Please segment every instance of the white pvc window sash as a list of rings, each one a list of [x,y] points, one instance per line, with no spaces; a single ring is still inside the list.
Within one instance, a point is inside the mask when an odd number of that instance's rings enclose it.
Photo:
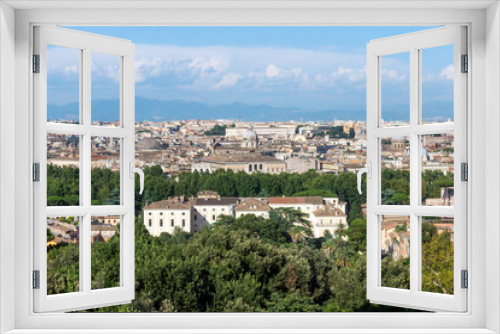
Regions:
[[[435,29],[371,41],[367,47],[367,160],[371,165],[371,178],[367,178],[367,251],[367,297],[373,303],[428,310],[451,311],[466,312],[467,290],[461,288],[461,270],[467,270],[467,238],[466,234],[467,214],[467,184],[460,179],[460,164],[467,162],[467,127],[466,120],[467,98],[467,74],[461,72],[461,55],[466,53],[466,27],[455,26]],[[454,296],[421,291],[421,225],[420,220],[422,216],[454,217]],[[450,44],[454,45],[454,123],[421,124],[421,50]],[[420,177],[422,169],[420,162],[421,146],[420,135],[454,133],[454,177],[455,207],[438,207],[422,206],[418,204],[421,194]],[[389,288],[381,286],[381,227],[380,215],[404,215],[410,217],[410,290]],[[397,127],[381,127],[381,56],[409,52],[410,58],[410,125]],[[408,136],[410,143],[410,205],[381,205],[381,138]]]
[[[134,179],[130,177],[130,165],[134,160],[135,141],[134,82],[134,46],[130,41],[74,31],[67,29],[41,26],[34,29],[34,54],[40,55],[40,73],[33,73],[34,91],[34,162],[40,164],[40,182],[34,183],[34,270],[40,270],[40,288],[34,290],[34,311],[39,312],[79,310],[103,306],[128,303],[134,298],[135,288],[134,263]],[[80,216],[80,259],[79,263],[80,283],[78,292],[47,296],[47,266],[46,225],[47,217],[60,217],[63,216]],[[47,123],[47,45],[52,45],[80,49],[80,124]],[[76,135],[80,136],[80,206],[47,207],[47,161],[46,152],[47,133]],[[91,51],[119,56],[121,60],[120,87],[120,128],[110,128],[91,125]],[[91,290],[91,216],[116,215],[120,217],[120,286],[115,288]],[[110,206],[91,206],[91,136],[103,136],[117,138],[121,141],[121,156],[120,160],[121,178],[120,182],[121,196],[121,204]]]

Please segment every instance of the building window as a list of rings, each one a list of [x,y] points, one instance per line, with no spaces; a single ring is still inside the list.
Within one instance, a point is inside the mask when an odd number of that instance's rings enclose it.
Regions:
[[[194,220],[197,221],[197,217],[198,217],[195,213],[194,218]]]
[[[149,216],[153,215],[152,214],[152,212],[149,212]]]
[[[260,170],[264,169],[263,168],[263,165],[261,163],[259,166]]]
[[[163,214],[163,212],[160,212],[161,217]]]
[[[153,226],[152,225],[152,219],[149,219],[149,227]]]
[[[182,219],[182,227],[185,227],[185,219]]]
[[[160,219],[160,227],[163,227],[163,219]]]
[[[171,219],[171,227],[175,226],[174,225],[174,219]]]
[[[185,212],[182,212],[182,216],[185,216]]]
[[[249,170],[251,173],[252,169],[252,165],[249,165]]]
[[[214,214],[212,217],[212,220],[216,220],[216,216]]]

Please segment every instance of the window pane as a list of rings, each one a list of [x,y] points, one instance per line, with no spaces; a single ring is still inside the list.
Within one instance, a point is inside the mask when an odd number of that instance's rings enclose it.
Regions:
[[[454,133],[448,134],[438,134],[421,136],[422,153],[422,205],[433,206],[454,206]]]
[[[409,139],[406,135],[402,137],[389,137],[381,138],[381,205],[410,205],[410,158],[409,154],[410,148]]]
[[[79,261],[80,257],[79,240],[79,227],[80,217],[47,217],[47,294],[50,295],[65,293],[75,292],[79,291]]]
[[[105,54],[96,52],[92,52],[91,56],[92,60],[91,87],[91,117],[92,125],[120,127],[120,99],[121,57],[114,55]]]
[[[410,108],[409,103],[410,99],[409,66],[409,51],[404,53],[382,56],[380,58],[381,74],[381,110],[382,126],[390,126],[409,125]]]
[[[410,221],[409,216],[390,216],[386,215],[381,217],[381,286],[403,289],[409,289],[410,275]]]
[[[75,135],[55,134],[48,133],[47,136],[47,206],[76,206],[80,204],[79,198],[80,192],[79,165],[80,165],[80,137]]]
[[[444,46],[421,50],[421,79],[422,85],[421,102],[422,124],[428,123],[449,122],[454,120],[454,50],[453,45]]]
[[[92,136],[92,160],[91,164],[92,168],[92,205],[120,205],[121,201],[120,184],[120,154],[121,140],[118,138]]]
[[[99,289],[116,287],[120,286],[120,245],[119,230],[120,216],[93,216],[91,222],[91,238],[92,244],[91,251],[92,281],[91,285],[93,290]]]
[[[51,122],[70,123],[79,123],[80,119],[80,60],[81,50],[59,46],[47,45],[47,120]]]
[[[449,294],[454,294],[454,219],[449,217],[422,217],[422,291]]]

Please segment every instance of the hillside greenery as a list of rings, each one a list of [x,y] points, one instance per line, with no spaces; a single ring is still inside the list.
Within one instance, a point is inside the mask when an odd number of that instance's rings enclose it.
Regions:
[[[410,310],[371,304],[366,298],[366,221],[360,208],[366,201],[365,195],[358,195],[355,174],[345,173],[337,176],[310,171],[303,174],[252,174],[218,171],[214,173],[186,173],[166,178],[160,166],[145,168],[145,193],[138,195],[138,177],[136,181],[136,218],[135,222],[136,244],[136,295],[131,304],[86,310],[90,312],[347,312],[406,311]],[[164,233],[159,237],[151,237],[142,223],[142,209],[146,201],[152,202],[179,195],[194,196],[201,190],[213,190],[226,197],[317,195],[338,198],[346,203],[349,219],[347,226],[342,226],[335,235],[328,234],[321,238],[314,238],[308,230],[308,222],[300,212],[289,209],[273,210],[268,219],[249,215],[236,219],[229,216],[220,216],[214,225],[197,233],[188,233],[178,230],[172,235]],[[423,286],[425,291],[453,293],[453,244],[449,233],[438,234],[433,224],[423,224]],[[48,251],[48,294],[78,291],[78,266],[79,248],[76,244],[62,244]],[[120,236],[118,232],[109,242],[97,242],[92,245],[92,288],[99,289],[118,285]],[[48,165],[48,202],[69,205],[78,201],[79,176],[78,169]],[[94,205],[119,201],[119,173],[104,169],[93,169],[92,174],[92,198]],[[409,259],[394,260],[389,256],[382,261],[382,269],[386,286],[409,288]],[[385,184],[393,193],[389,200],[396,194],[410,195],[403,182],[410,176],[405,172],[391,173]],[[423,181],[429,190],[424,193],[435,195],[434,183],[449,177],[431,171]]]

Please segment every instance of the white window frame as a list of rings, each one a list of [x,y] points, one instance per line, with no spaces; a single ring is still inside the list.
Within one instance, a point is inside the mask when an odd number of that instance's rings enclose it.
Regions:
[[[147,328],[170,328],[161,332],[177,332],[175,328],[205,329],[210,332],[247,332],[244,328],[265,329],[269,332],[304,333],[330,332],[350,328],[352,333],[403,333],[416,332],[410,328],[419,328],[422,333],[489,333],[500,331],[499,270],[499,228],[495,218],[488,221],[484,217],[498,218],[500,211],[498,204],[500,199],[498,167],[500,156],[496,149],[500,143],[499,119],[500,61],[500,13],[497,2],[419,2],[412,1],[398,2],[397,9],[391,9],[396,4],[373,0],[368,7],[364,2],[308,3],[304,1],[225,5],[214,1],[198,4],[152,4],[145,0],[143,5],[135,3],[136,8],[141,7],[145,10],[127,9],[101,10],[108,5],[111,9],[116,5],[109,2],[48,3],[41,1],[36,3],[11,1],[0,5],[0,26],[0,39],[1,93],[0,152],[1,238],[0,261],[2,272],[0,280],[2,331],[17,329],[16,333],[35,333],[37,329],[50,329],[51,334],[57,329],[65,333],[75,332],[69,328],[88,329],[88,333],[110,332],[143,332]],[[32,148],[32,112],[30,62],[32,39],[31,31],[34,24],[88,25],[369,25],[401,25],[402,21],[407,25],[466,24],[469,28],[469,42],[470,68],[473,74],[469,78],[469,133],[473,133],[468,144],[471,155],[470,178],[474,181],[469,188],[469,220],[475,228],[468,231],[471,238],[468,248],[470,276],[467,313],[403,314],[177,314],[33,314],[32,309],[31,271],[32,263],[30,258],[25,236],[30,235],[32,216],[32,184],[30,180]],[[5,173],[14,170],[3,162],[15,159],[15,178]],[[493,257],[486,268],[484,256],[493,253]],[[10,202],[6,199],[15,187],[15,197]],[[7,205],[15,205],[15,212],[3,210]],[[15,12],[9,5],[29,8]],[[15,129],[9,129],[4,121],[15,124]],[[147,6],[162,6],[171,8],[147,9]],[[142,329],[135,331],[128,329],[137,327],[140,322]],[[50,10],[39,10],[45,6],[52,6]],[[11,140],[7,134],[15,137],[15,146]],[[6,218],[16,224],[4,224]],[[487,142],[483,136],[485,132],[490,136]],[[486,171],[491,175],[485,183]]]
[[[134,179],[130,177],[130,169],[133,165],[135,157],[134,82],[134,45],[129,41],[57,27],[35,26],[34,31],[34,52],[40,56],[39,73],[33,74],[34,90],[34,162],[39,163],[40,181],[33,184],[34,220],[34,270],[38,270],[40,279],[39,288],[34,290],[34,308],[35,312],[68,311],[87,309],[91,304],[97,307],[129,303],[135,297],[135,236]],[[80,124],[47,123],[47,45],[54,45],[79,50],[80,58]],[[79,291],[51,295],[47,295],[47,269],[46,218],[62,216],[80,216],[79,251]],[[47,150],[46,145],[48,133],[79,135],[80,202],[78,206],[59,207],[47,206]],[[91,52],[99,52],[119,57],[120,69],[120,128],[111,128],[91,125]],[[119,255],[120,271],[120,287],[91,290],[91,216],[120,215],[120,250]],[[91,206],[91,144],[92,136],[103,136],[120,139],[120,205]]]
[[[467,182],[461,180],[460,165],[467,162],[467,133],[466,129],[467,101],[467,73],[461,73],[461,55],[467,54],[466,26],[451,26],[432,29],[374,40],[367,45],[367,162],[371,169],[367,183],[367,298],[374,303],[397,306],[411,305],[415,308],[426,310],[442,310],[464,312],[467,308],[466,302],[467,290],[461,288],[461,270],[467,270],[467,239],[466,235],[467,219]],[[449,295],[421,291],[422,256],[421,221],[422,216],[454,217],[454,295]],[[445,45],[453,45],[454,83],[454,122],[423,124],[421,115],[422,99],[421,63],[422,51]],[[454,133],[454,172],[455,207],[424,206],[420,204],[421,194],[421,156],[422,148],[420,136],[424,135]],[[383,215],[402,215],[410,217],[410,286],[408,290],[383,287],[381,283],[381,219]],[[409,55],[409,126],[387,127],[381,124],[382,89],[381,72],[382,60],[384,56],[400,54],[407,51]],[[406,136],[410,144],[410,205],[381,205],[381,138]]]

